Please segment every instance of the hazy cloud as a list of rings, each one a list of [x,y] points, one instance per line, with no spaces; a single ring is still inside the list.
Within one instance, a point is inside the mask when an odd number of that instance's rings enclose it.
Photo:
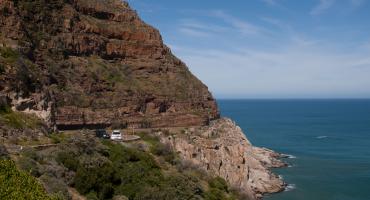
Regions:
[[[277,0],[262,0],[263,2],[270,6],[273,6],[278,5]]]
[[[354,6],[356,7],[360,6],[365,3],[365,0],[350,0],[350,3]]]
[[[310,14],[313,15],[319,15],[323,13],[325,11],[333,6],[335,2],[335,0],[319,0],[319,4],[317,5],[311,10]]]
[[[218,34],[222,32],[227,31],[227,29],[226,27],[218,26],[218,25],[200,22],[199,20],[189,19],[181,19],[179,23],[179,32],[186,34],[190,36],[194,36],[201,37],[209,36],[213,34]]]
[[[209,13],[213,16],[222,19],[222,20],[230,25],[234,28],[238,30],[238,32],[239,32],[245,35],[256,35],[261,33],[262,31],[262,29],[261,28],[246,21],[240,19],[228,14],[225,12],[221,10],[216,10]]]

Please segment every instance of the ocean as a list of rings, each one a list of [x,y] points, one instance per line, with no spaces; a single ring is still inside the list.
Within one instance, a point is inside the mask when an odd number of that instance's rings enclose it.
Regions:
[[[237,122],[253,145],[269,148],[278,152],[291,155],[287,161],[292,167],[272,170],[283,178],[289,185],[287,191],[266,197],[267,200],[370,200],[370,100],[218,100],[222,116],[231,118]]]

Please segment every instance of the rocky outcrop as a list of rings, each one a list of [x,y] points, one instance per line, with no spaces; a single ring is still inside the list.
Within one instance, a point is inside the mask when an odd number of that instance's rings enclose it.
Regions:
[[[143,22],[127,3],[119,0],[52,0],[18,1],[0,0],[0,84],[0,91],[4,94],[16,93],[13,97],[14,108],[21,106],[23,111],[36,113],[62,129],[88,127],[103,127],[115,124],[124,127],[153,127],[203,125],[219,116],[216,102],[204,84],[191,74],[185,64],[173,55],[168,47],[164,45],[161,36],[157,30]]]
[[[281,155],[265,148],[260,148],[252,146],[239,127],[231,120],[223,118],[212,122],[210,126],[206,127],[189,129],[183,135],[165,136],[161,137],[162,142],[170,144],[179,154],[184,160],[187,160],[204,170],[209,174],[222,177],[233,186],[245,192],[253,199],[261,198],[263,194],[270,193],[275,193],[284,190],[285,184],[280,178],[272,173],[268,168],[282,167],[287,165],[279,159]]]

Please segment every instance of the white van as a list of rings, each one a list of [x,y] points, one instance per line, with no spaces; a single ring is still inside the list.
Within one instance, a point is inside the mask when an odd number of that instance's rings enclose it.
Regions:
[[[110,138],[112,140],[122,140],[122,136],[120,130],[113,130],[111,135]]]

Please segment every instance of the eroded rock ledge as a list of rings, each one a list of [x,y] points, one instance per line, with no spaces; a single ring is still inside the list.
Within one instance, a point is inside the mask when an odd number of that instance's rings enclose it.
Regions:
[[[283,167],[287,164],[279,160],[281,155],[265,148],[254,147],[248,140],[240,128],[232,120],[225,118],[211,122],[210,126],[199,128],[192,128],[188,130],[183,135],[163,136],[161,138],[162,142],[170,144],[179,154],[184,160],[187,160],[198,166],[211,175],[222,177],[234,187],[238,188],[247,194],[253,199],[257,199],[262,198],[262,194],[279,192],[283,190],[286,184],[276,175],[269,170],[270,168]]]

